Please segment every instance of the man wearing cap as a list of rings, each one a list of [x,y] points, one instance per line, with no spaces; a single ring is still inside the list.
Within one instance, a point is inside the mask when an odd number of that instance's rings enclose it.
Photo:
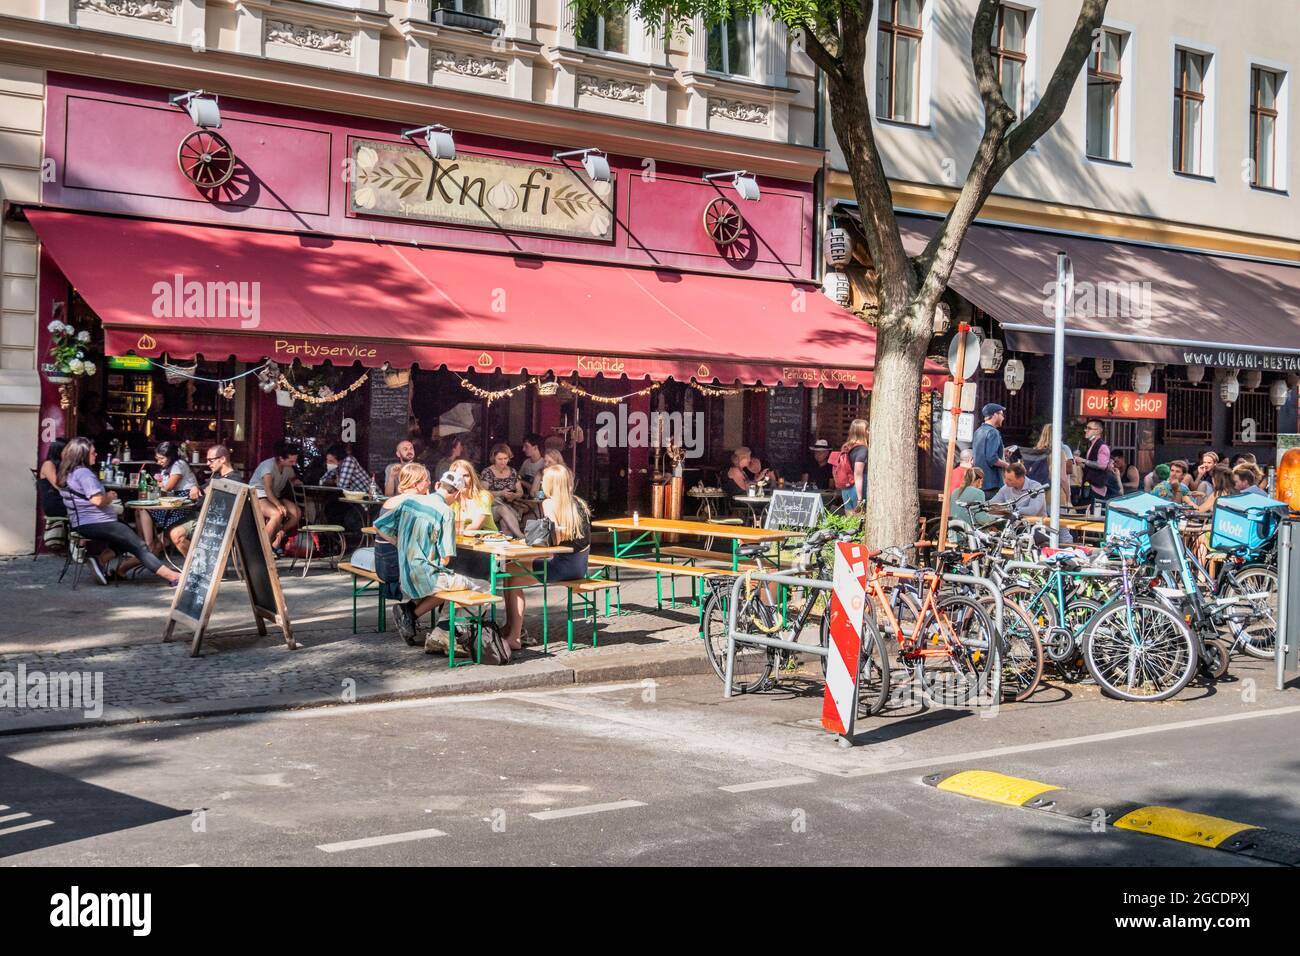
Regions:
[[[982,471],[984,476],[982,488],[990,497],[999,490],[1004,483],[1002,470],[1009,464],[1004,458],[1004,445],[1000,430],[1005,418],[1005,407],[996,403],[987,403],[982,410],[983,423],[976,430],[973,437],[972,446],[974,465]]]
[[[816,440],[809,449],[813,456],[807,464],[800,480],[805,484],[810,484],[819,489],[834,489],[833,469],[829,461],[829,457],[831,450],[829,442],[825,438]]]

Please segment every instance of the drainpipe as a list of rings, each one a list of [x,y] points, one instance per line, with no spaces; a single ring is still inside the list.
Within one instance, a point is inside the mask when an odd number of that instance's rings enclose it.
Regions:
[[[814,208],[817,212],[813,238],[813,259],[814,277],[820,283],[824,277],[825,265],[823,261],[822,251],[826,221],[825,196],[826,158],[824,153],[821,167],[814,178]],[[825,113],[824,109],[825,77],[821,69],[817,67],[815,87],[814,130],[814,148],[825,150]]]

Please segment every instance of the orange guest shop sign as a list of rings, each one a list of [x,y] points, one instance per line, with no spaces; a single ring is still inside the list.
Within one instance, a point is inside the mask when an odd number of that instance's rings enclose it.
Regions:
[[[1166,393],[1154,393],[1140,394],[1129,391],[1108,391],[1100,389],[1079,389],[1076,394],[1076,414],[1090,417],[1138,419],[1162,419],[1166,418],[1167,398]]]

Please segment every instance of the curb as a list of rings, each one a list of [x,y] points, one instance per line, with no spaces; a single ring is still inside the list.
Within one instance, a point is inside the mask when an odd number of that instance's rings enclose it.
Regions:
[[[1100,822],[1115,829],[1131,831],[1289,866],[1300,866],[1300,836],[1191,811],[1133,801],[1122,801],[1065,789],[1054,785],[984,770],[960,770],[922,776],[921,782],[936,789],[1006,806],[1037,810],[1089,824]]]

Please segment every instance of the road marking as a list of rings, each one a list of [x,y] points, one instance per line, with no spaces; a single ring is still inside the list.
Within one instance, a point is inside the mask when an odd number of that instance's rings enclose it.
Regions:
[[[809,776],[795,776],[768,780],[722,786],[717,789],[731,794],[779,788],[816,782],[817,778]]]
[[[1262,829],[1252,825],[1239,823],[1221,818],[1167,807],[1147,806],[1126,814],[1114,823],[1115,828],[1150,834],[1202,846],[1217,847],[1227,839],[1245,830]]]
[[[646,806],[644,802],[633,800],[625,800],[616,802],[529,813],[529,816],[539,820],[549,820],[603,812],[627,808]]]
[[[5,823],[25,818],[29,818],[32,814],[25,812],[21,812],[12,814],[4,816],[0,816],[0,823]]]
[[[1052,785],[983,770],[973,770],[958,773],[946,778],[938,784],[938,789],[1009,806],[1020,806],[1032,798],[1048,791],[1060,789]]]
[[[445,832],[435,829],[423,829],[400,833],[321,845],[316,846],[319,850],[329,853],[333,853],[365,848],[434,838],[446,836]]]
[[[1295,849],[1300,843],[1296,836],[1218,817],[1170,807],[1145,805],[1076,793],[1059,787],[989,771],[965,770],[950,774],[938,773],[922,778],[922,782],[937,789],[1007,806],[1030,809],[1083,823],[1102,821],[1115,828],[1291,865],[1300,864],[1300,858]],[[1080,814],[1077,809],[1093,805],[1092,813]]]
[[[851,778],[884,774],[956,763],[963,763],[1025,753],[1097,743],[1260,718],[1300,713],[1300,704],[1272,709],[1195,719],[1047,741],[917,759],[840,771],[839,775]]]
[[[39,820],[37,821],[0,829],[0,836],[3,836],[50,825],[55,821],[47,820]]]

